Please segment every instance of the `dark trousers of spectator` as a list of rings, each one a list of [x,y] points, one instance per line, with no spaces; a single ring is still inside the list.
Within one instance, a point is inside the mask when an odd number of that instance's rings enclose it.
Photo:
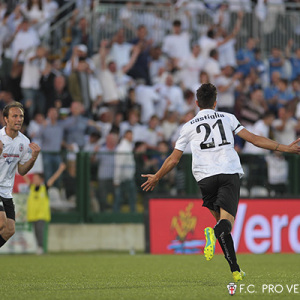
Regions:
[[[249,191],[253,186],[267,186],[267,164],[265,159],[264,156],[260,155],[250,155],[244,158],[243,157],[242,164],[248,165],[249,170],[249,174],[247,180],[247,187]]]
[[[115,187],[115,196],[113,209],[115,212],[119,212],[121,204],[124,203],[125,196],[126,196],[129,202],[130,212],[135,212],[136,199],[137,197],[136,185],[134,180],[128,180],[121,182],[121,184],[120,185]]]
[[[39,221],[33,222],[34,231],[38,247],[42,248],[43,250],[44,246],[44,239],[45,229],[46,221],[42,220],[37,220]]]
[[[108,198],[109,194],[114,195],[114,188],[113,179],[99,179],[98,196],[98,200],[100,207],[100,211],[104,211],[109,209],[110,208],[110,204],[108,202]]]
[[[56,171],[58,169],[61,162],[61,155],[58,153],[50,153],[44,152],[42,158],[43,156],[43,160],[44,174],[45,182],[49,181],[48,180]],[[54,185],[57,187],[59,187],[60,180],[58,179],[55,183]]]

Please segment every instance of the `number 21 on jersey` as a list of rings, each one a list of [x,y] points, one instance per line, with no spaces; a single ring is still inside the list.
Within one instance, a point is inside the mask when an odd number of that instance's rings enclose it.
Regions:
[[[221,138],[222,143],[218,144],[218,146],[222,146],[230,144],[231,143],[227,141],[223,124],[221,119],[219,119],[211,126],[207,123],[203,123],[201,124],[196,127],[196,132],[201,134],[202,130],[205,130],[205,134],[204,141],[200,143],[200,148],[203,149],[207,149],[216,147],[214,138],[211,139],[211,142],[207,142],[207,141],[211,134],[213,129],[217,126],[218,127]]]

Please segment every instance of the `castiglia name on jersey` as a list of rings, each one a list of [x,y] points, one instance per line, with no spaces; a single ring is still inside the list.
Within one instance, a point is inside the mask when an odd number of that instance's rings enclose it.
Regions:
[[[211,115],[212,114],[208,114],[202,117],[192,119],[190,122],[190,124],[193,124],[197,122],[203,121],[209,119],[214,119],[222,117],[225,117],[224,114],[223,114],[216,112],[215,113]]]

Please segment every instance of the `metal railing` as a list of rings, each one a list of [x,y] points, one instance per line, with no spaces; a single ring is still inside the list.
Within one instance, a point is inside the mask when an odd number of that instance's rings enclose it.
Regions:
[[[179,164],[173,171],[163,178],[153,192],[149,193],[143,192],[140,186],[146,180],[140,175],[146,173],[153,173],[158,170],[165,156],[160,153],[153,153],[135,154],[135,174],[133,178],[134,184],[131,188],[135,189],[134,212],[130,209],[130,199],[128,191],[130,187],[126,182],[123,192],[125,196],[116,211],[114,208],[115,200],[117,196],[113,178],[101,178],[101,174],[111,174],[109,169],[99,173],[99,168],[103,168],[101,159],[95,160],[94,154],[80,151],[77,155],[76,168],[76,176],[71,178],[69,173],[72,169],[67,169],[62,176],[60,193],[49,190],[52,210],[52,222],[67,223],[74,223],[83,222],[87,223],[102,222],[142,222],[146,199],[150,196],[181,197],[196,197],[201,199],[201,193],[191,171],[191,154],[184,154]],[[271,170],[264,155],[252,155],[240,154],[241,161],[245,174],[241,182],[241,198],[300,198],[300,190],[299,182],[300,174],[300,157],[295,155],[286,155],[280,159],[280,164],[271,162]],[[105,165],[109,168],[113,167],[109,162],[108,155],[114,156],[115,153],[99,153],[95,155],[104,155]],[[283,181],[278,180],[278,174],[282,174]],[[287,173],[282,172],[284,167]],[[72,190],[68,194],[67,190]]]
[[[180,8],[173,6],[157,5],[147,6],[143,5],[117,6],[107,4],[95,7],[93,13],[93,18],[96,22],[94,28],[97,28],[93,35],[95,42],[94,44],[98,46],[99,42],[102,38],[111,38],[114,33],[121,27],[126,28],[127,39],[131,39],[135,34],[135,28],[140,24],[144,24],[148,27],[149,37],[157,43],[161,43],[164,36],[170,32],[172,21],[177,18],[181,20],[183,25],[183,29],[191,28],[192,41],[197,41],[200,36],[205,33],[207,28],[214,22],[214,13],[211,11],[202,7],[194,7],[184,6]],[[252,36],[260,40],[259,45],[263,53],[269,53],[271,49],[274,45],[284,48],[288,40],[292,38],[298,43],[300,40],[300,14],[296,9],[300,4],[295,4],[290,6],[290,11],[284,7],[274,6],[269,7],[264,20],[260,19],[254,8],[249,12],[245,13],[243,24],[237,39],[237,49],[243,47],[248,37]],[[227,11],[227,18],[228,22],[226,29],[230,32],[233,28],[236,17],[236,12]],[[189,18],[185,13],[189,12]]]
[[[169,4],[170,1],[161,2],[155,1],[148,2],[142,1],[133,1],[129,4],[122,4],[122,1],[99,1],[95,0],[92,9],[86,7],[78,14],[85,17],[89,24],[89,33],[93,39],[93,51],[97,53],[101,39],[111,39],[119,28],[124,28],[127,41],[136,36],[136,29],[138,25],[144,24],[148,27],[149,37],[157,44],[162,42],[164,36],[170,32],[172,21],[179,18],[182,22],[184,30],[189,29],[192,37],[191,41],[197,41],[201,35],[205,33],[208,27],[214,22],[215,16],[215,11],[205,5],[203,1],[193,2],[200,5],[193,6],[185,5],[178,6]],[[300,43],[300,3],[291,3],[287,2],[284,6],[272,5],[267,6],[267,9],[262,15],[256,6],[252,6],[250,10],[246,10],[242,27],[237,38],[236,49],[244,47],[247,38],[251,36],[257,38],[263,54],[267,55],[273,46],[285,47],[289,39],[293,39],[296,45]],[[63,9],[69,12],[52,25],[48,33],[52,54],[62,56],[68,47],[72,47],[71,42],[70,29],[70,21],[72,14],[70,8],[77,1],[71,0]],[[236,12],[228,10],[225,14],[227,22],[222,23],[230,33],[233,27],[236,17]],[[75,21],[73,26],[77,26]]]

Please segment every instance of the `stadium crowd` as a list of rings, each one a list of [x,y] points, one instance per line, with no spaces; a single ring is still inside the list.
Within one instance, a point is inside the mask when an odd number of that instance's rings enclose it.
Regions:
[[[120,26],[111,37],[101,40],[98,51],[93,51],[95,44],[88,30],[88,20],[80,14],[79,4],[72,17],[69,47],[62,57],[55,57],[41,41],[54,20],[59,4],[54,0],[29,0],[11,10],[3,3],[0,8],[0,79],[0,112],[7,103],[14,100],[22,102],[25,109],[25,121],[24,132],[41,147],[43,152],[41,165],[47,180],[57,170],[62,158],[60,153],[64,149],[68,151],[68,183],[74,182],[76,174],[75,159],[77,151],[88,151],[93,153],[91,160],[96,165],[95,178],[99,184],[100,205],[103,209],[107,204],[107,196],[110,192],[115,194],[114,210],[119,211],[123,194],[129,192],[131,201],[130,210],[135,211],[136,183],[141,182],[140,173],[159,168],[163,161],[164,155],[169,152],[177,138],[182,125],[194,116],[199,110],[195,102],[195,92],[202,83],[213,82],[218,90],[218,110],[234,113],[242,124],[257,134],[276,139],[280,143],[289,144],[300,134],[300,47],[291,38],[286,45],[271,45],[272,51],[263,58],[260,49],[260,40],[249,37],[243,47],[236,49],[236,39],[240,32],[244,16],[244,11],[237,11],[234,15],[234,25],[231,31],[226,28],[228,4],[206,8],[215,11],[213,21],[204,34],[195,39],[182,19],[165,20],[171,29],[167,32],[159,32],[159,39],[154,40],[152,29],[141,23],[134,28],[135,35],[134,39],[126,39],[128,25]],[[267,153],[263,150],[243,143],[236,138],[236,148],[239,153],[268,154],[266,161],[273,167],[271,184],[285,184],[287,177],[287,165],[281,155]],[[285,169],[278,177],[278,170],[274,170],[274,160]],[[150,160],[146,155],[135,156],[138,152],[144,154],[148,151],[156,151]],[[262,166],[261,160],[252,160],[247,164]],[[74,184],[69,184],[69,195],[74,194]],[[174,175],[170,174],[168,181],[175,185]],[[177,1],[176,6],[184,5],[184,1]],[[5,126],[0,114],[1,127]],[[263,5],[264,1],[257,1],[257,5]],[[116,157],[106,154],[116,152]]]

